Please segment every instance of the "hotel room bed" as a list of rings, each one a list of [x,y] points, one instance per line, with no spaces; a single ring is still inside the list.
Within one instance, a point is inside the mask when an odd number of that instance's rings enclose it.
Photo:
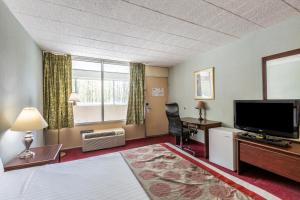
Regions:
[[[148,198],[144,191],[119,153],[114,153],[105,155],[68,162],[24,169],[6,172],[2,175],[0,175],[0,199],[3,200],[91,200],[110,199],[114,200],[129,199],[135,200],[148,199]]]
[[[162,144],[160,145],[152,145],[116,153],[109,154],[68,162],[48,165],[7,172],[0,174],[0,200],[7,200],[103,200],[123,200],[174,199],[174,195],[179,199],[220,199],[222,195],[228,199],[279,199],[271,194],[244,181],[230,175],[198,159],[197,159],[169,144]]]

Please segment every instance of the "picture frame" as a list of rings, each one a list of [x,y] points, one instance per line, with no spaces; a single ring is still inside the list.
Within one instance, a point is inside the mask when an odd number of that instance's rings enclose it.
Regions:
[[[194,90],[195,99],[209,100],[213,100],[215,97],[214,75],[214,67],[209,67],[211,68],[208,68],[194,72]]]

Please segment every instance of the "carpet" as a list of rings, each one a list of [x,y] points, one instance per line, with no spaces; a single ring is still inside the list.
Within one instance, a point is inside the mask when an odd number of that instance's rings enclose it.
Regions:
[[[202,160],[209,163],[218,168],[230,174],[246,181],[267,191],[285,200],[300,200],[300,183],[298,183],[280,176],[274,174],[258,168],[249,165],[245,171],[240,175],[227,169],[215,164],[210,162],[206,159],[203,158],[204,152],[204,145],[195,141],[191,146],[193,150],[197,152],[197,157]],[[174,145],[175,141],[175,138],[169,135],[153,137],[127,141],[125,146],[83,153],[80,148],[76,148],[67,150],[64,151],[67,153],[61,160],[63,162],[94,156],[120,151],[143,146],[168,142]]]

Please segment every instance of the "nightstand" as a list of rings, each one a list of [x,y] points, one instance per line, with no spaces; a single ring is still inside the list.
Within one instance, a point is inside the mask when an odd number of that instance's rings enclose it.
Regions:
[[[39,166],[48,164],[60,162],[60,151],[62,147],[62,144],[57,144],[53,145],[50,145],[39,147],[29,149],[34,152],[35,156],[31,158],[25,159],[21,159],[17,156],[6,164],[5,164],[4,168],[6,172],[7,171],[25,168],[36,166]]]

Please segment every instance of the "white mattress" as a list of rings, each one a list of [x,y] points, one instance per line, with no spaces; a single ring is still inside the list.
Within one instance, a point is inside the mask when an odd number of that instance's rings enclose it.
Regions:
[[[114,153],[63,163],[42,166],[7,172],[0,174],[0,200],[149,200],[149,198],[128,166],[119,153]],[[262,189],[226,173],[216,168],[205,162],[193,157],[186,152],[182,151],[170,144],[167,145],[210,168],[229,179],[267,199],[277,200],[279,198]]]
[[[4,173],[0,178],[0,199],[3,200],[103,200],[145,200],[149,199],[147,195],[119,153],[115,153],[64,163],[48,165],[44,166],[12,171]]]

